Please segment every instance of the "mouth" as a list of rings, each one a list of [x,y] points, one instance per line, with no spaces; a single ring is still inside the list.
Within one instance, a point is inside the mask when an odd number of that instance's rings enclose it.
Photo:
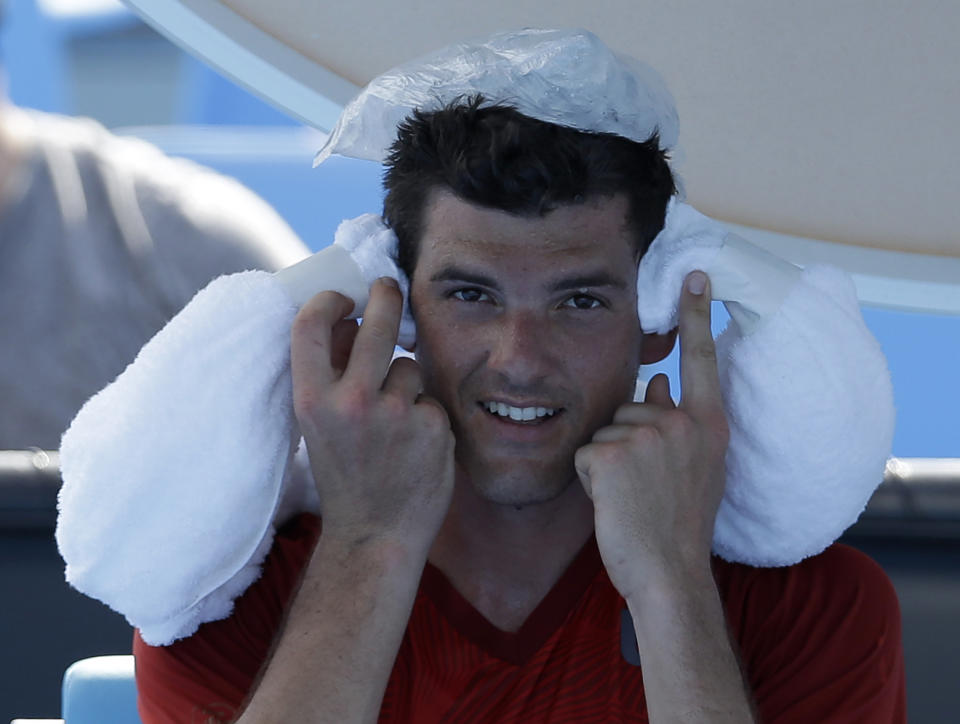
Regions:
[[[564,408],[558,408],[532,405],[528,406],[516,406],[500,401],[489,400],[477,402],[486,413],[500,421],[523,425],[539,425],[554,418],[563,412]]]

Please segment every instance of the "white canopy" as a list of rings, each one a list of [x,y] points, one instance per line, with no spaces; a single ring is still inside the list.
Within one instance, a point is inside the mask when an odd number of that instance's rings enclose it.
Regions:
[[[960,313],[960,46],[955,37],[960,24],[960,4],[942,0],[915,0],[779,3],[757,0],[662,2],[651,0],[407,0],[352,0],[338,3],[289,0],[125,0],[156,28],[255,92],[322,130],[330,130],[343,104],[375,75],[397,64],[457,40],[519,26],[585,27],[616,49],[645,60],[662,73],[676,98],[681,121],[679,166],[691,203],[707,214],[739,226],[751,238],[800,263],[831,260],[853,272],[863,301],[888,306]]]

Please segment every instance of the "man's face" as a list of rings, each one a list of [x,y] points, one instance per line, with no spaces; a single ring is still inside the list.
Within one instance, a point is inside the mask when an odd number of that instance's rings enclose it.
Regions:
[[[636,260],[626,215],[628,205],[624,196],[603,197],[559,208],[543,217],[521,217],[467,203],[445,190],[436,190],[427,207],[411,289],[411,302],[417,324],[417,358],[423,368],[425,393],[437,399],[447,411],[455,434],[458,471],[484,499],[519,506],[553,499],[575,481],[574,454],[601,427],[609,424],[617,407],[631,399],[640,360],[641,332],[636,310]]]

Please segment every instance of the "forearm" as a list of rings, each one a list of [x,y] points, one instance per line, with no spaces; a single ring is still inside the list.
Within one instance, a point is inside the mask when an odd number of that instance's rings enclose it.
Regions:
[[[414,554],[402,547],[370,542],[353,546],[341,545],[321,535],[275,650],[248,705],[238,724],[298,721],[327,722],[376,722],[381,702],[413,604],[426,556]]]
[[[722,605],[708,568],[705,573],[674,582],[665,578],[648,586],[627,602],[635,627],[643,672],[644,687],[651,724],[679,722],[686,724],[701,722],[741,724],[754,722],[749,694],[742,676],[734,646],[729,638]]]

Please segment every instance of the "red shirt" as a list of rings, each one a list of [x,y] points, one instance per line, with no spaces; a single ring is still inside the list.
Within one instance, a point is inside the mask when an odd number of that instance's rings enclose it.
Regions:
[[[406,632],[382,703],[380,722],[522,723],[648,722],[633,627],[623,602],[605,572],[593,537],[517,633],[499,631],[468,603],[436,568],[427,563]],[[836,544],[820,555],[788,568],[760,569],[714,560],[714,574],[762,723],[774,724],[849,723],[881,724],[905,722],[905,689],[898,603],[892,585],[875,562],[852,548]],[[279,628],[284,610],[320,531],[318,518],[304,514],[279,531],[261,578],[238,599],[233,614],[226,620],[205,624],[191,637],[165,647],[150,647],[134,636],[140,714],[145,724],[228,721],[238,714]]]

